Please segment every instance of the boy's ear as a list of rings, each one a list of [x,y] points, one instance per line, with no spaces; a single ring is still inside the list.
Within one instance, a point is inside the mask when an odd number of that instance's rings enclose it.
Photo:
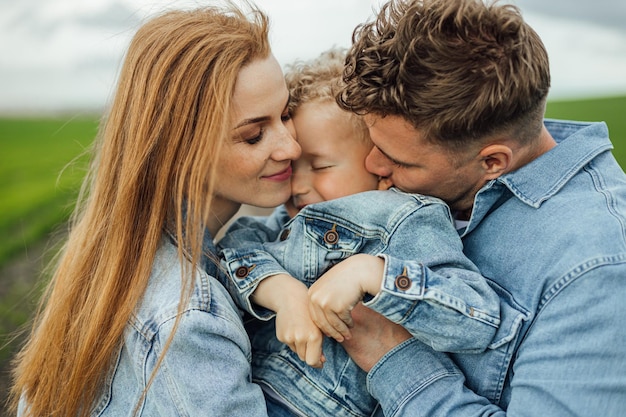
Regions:
[[[503,144],[492,144],[485,147],[480,151],[481,163],[485,173],[485,179],[489,180],[494,179],[507,172],[512,163],[513,152],[511,148]]]

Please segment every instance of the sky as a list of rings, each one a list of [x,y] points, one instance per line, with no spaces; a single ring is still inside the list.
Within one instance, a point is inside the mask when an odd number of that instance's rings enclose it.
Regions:
[[[209,4],[212,0],[88,0],[0,0],[0,113],[28,113],[76,110],[98,110],[105,107],[113,88],[125,49],[135,31],[144,19],[167,8],[187,8]],[[525,17],[543,39],[550,57],[552,73],[551,99],[574,98],[626,94],[626,3],[622,0],[507,0],[521,7]],[[372,16],[382,0],[257,0],[256,4],[267,12],[272,22],[271,37],[274,53],[283,66],[297,59],[309,59],[332,46],[349,46],[353,27]]]

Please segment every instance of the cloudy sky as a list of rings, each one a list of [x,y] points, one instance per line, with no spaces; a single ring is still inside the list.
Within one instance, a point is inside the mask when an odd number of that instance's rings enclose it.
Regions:
[[[185,8],[208,4],[212,0],[87,0],[0,0],[0,112],[5,113],[86,109],[99,109],[106,105],[126,46],[143,18],[167,8]],[[566,98],[626,94],[626,3],[622,0],[507,0],[521,7],[526,18],[542,37],[550,55],[553,79],[552,98]],[[369,18],[382,0],[256,0],[257,4],[269,14],[272,22],[272,42],[275,55],[283,65],[294,60],[310,58],[333,45],[348,46],[353,27]]]

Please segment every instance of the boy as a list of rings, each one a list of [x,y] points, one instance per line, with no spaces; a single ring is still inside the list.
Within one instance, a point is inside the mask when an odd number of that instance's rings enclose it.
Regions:
[[[349,358],[339,343],[350,336],[350,309],[366,297],[366,305],[405,327],[417,338],[441,351],[484,351],[498,330],[500,302],[473,264],[462,254],[462,246],[447,206],[438,199],[394,190],[374,191],[379,185],[379,180],[365,169],[364,160],[372,148],[366,125],[358,116],[341,110],[333,98],[341,84],[344,56],[340,51],[330,50],[311,62],[293,66],[286,75],[292,102],[292,114],[303,156],[293,163],[292,199],[268,218],[244,217],[235,222],[220,242],[224,266],[230,277],[225,283],[240,306],[260,320],[248,325],[253,351],[253,379],[262,385],[268,401],[269,414],[370,416],[377,404],[365,389],[365,374]],[[351,271],[343,280],[325,281],[323,273],[346,258],[360,253],[375,254],[385,259],[387,272],[385,279],[361,281],[359,271]],[[407,278],[403,259],[420,260],[421,264],[421,282],[416,284]],[[463,331],[449,332],[461,326]],[[322,332],[335,339],[323,338]]]

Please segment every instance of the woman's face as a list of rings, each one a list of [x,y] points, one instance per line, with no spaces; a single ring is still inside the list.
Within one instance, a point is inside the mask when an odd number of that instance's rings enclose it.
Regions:
[[[237,206],[242,203],[260,207],[274,207],[284,202],[290,197],[291,189],[290,179],[292,174],[291,161],[298,158],[300,154],[300,147],[294,139],[295,130],[287,109],[289,95],[280,66],[272,54],[266,58],[255,60],[243,67],[238,76],[233,97],[232,137],[224,145],[218,164],[218,173],[213,203]]]

